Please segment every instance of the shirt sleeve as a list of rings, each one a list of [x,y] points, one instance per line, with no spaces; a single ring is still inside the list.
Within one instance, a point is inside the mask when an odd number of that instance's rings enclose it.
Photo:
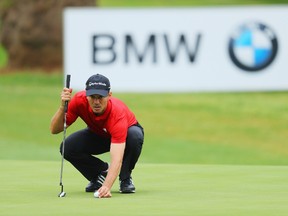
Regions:
[[[70,125],[74,123],[78,117],[79,116],[77,110],[77,100],[75,96],[70,100],[70,101],[68,105],[68,109],[67,113],[66,120],[67,125]]]
[[[110,131],[111,139],[111,143],[122,143],[126,142],[126,140],[128,129],[128,124],[127,119],[126,119],[124,114],[121,115],[114,119],[111,125],[112,125]]]

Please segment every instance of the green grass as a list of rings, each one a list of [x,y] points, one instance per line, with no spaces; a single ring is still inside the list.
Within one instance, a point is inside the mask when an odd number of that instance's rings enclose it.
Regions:
[[[150,154],[161,155],[161,157],[165,157],[165,161],[199,163],[239,163],[252,164],[287,163],[285,158],[288,154],[286,146],[286,141],[288,137],[286,130],[288,126],[287,101],[286,103],[287,92],[277,93],[209,93],[171,94],[135,95],[120,95],[129,105],[137,109],[138,115],[147,127],[149,135],[147,144],[152,146],[147,150]],[[173,149],[174,155],[172,159],[169,151],[164,151],[167,149]],[[157,162],[157,159],[153,157],[153,162]]]
[[[175,94],[121,94],[114,91],[114,95],[125,101],[134,112],[145,129],[145,142],[141,162],[158,163],[230,164],[288,165],[287,130],[288,126],[287,99],[288,92],[256,93],[197,93]],[[62,140],[62,134],[56,135],[51,135],[49,129],[50,120],[60,103],[60,94],[63,84],[63,76],[59,73],[44,74],[38,73],[13,73],[0,76],[0,99],[3,103],[0,107],[0,117],[1,121],[0,128],[0,159],[55,160],[59,159],[58,148],[59,144]],[[84,123],[80,120],[67,130],[67,134],[84,127]]]
[[[27,161],[1,160],[0,169],[1,174],[0,183],[1,194],[0,199],[0,215],[11,216],[28,216],[35,215],[39,216],[62,215],[76,216],[81,215],[124,215],[128,216],[143,215],[188,216],[192,215],[203,216],[245,216],[249,215],[258,216],[286,216],[288,211],[287,183],[288,173],[288,166],[239,166],[209,165],[139,164],[135,172],[134,179],[137,189],[136,194],[118,194],[118,181],[114,185],[111,199],[95,199],[91,193],[85,193],[84,189],[87,183],[69,164],[65,162],[64,183],[64,190],[67,194],[65,198],[57,198],[60,191],[59,178],[60,162]]]
[[[288,211],[287,198],[288,157],[287,148],[287,92],[257,93],[204,93],[170,94],[122,94],[115,92],[113,94],[125,101],[136,114],[145,128],[146,137],[142,155],[133,173],[133,177],[137,190],[137,194],[123,195],[118,193],[118,181],[113,185],[111,199],[95,199],[92,194],[83,192],[87,182],[67,161],[64,165],[64,189],[67,194],[66,198],[57,198],[60,191],[59,181],[61,160],[59,153],[59,144],[62,140],[62,134],[50,136],[49,127],[50,119],[59,105],[60,94],[63,84],[63,75],[59,73],[49,74],[23,72],[0,75],[0,99],[2,103],[0,107],[0,174],[0,214],[5,216],[32,215],[46,216],[55,215],[101,215],[104,211],[106,215],[159,215],[236,216],[269,216],[273,215],[286,216]],[[67,130],[68,135],[78,129],[85,126],[79,121]],[[109,155],[105,154],[102,158],[106,160]]]

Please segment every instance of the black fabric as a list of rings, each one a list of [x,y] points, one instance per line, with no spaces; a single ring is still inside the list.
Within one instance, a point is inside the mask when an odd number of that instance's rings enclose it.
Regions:
[[[108,164],[96,156],[110,151],[111,140],[103,138],[94,133],[87,128],[78,131],[74,133],[67,137],[65,141],[64,158],[72,164],[88,181],[95,180],[100,172],[107,170]],[[121,170],[119,176],[121,180],[129,178],[137,162],[142,150],[142,146],[144,141],[144,131],[140,124],[136,123],[138,124],[129,127],[126,141],[126,145]],[[63,143],[61,143],[60,148],[60,152],[62,155],[62,147]]]

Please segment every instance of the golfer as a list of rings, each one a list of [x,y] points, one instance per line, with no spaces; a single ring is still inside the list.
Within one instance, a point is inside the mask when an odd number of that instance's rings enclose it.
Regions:
[[[58,134],[64,130],[64,107],[65,101],[70,101],[68,107],[66,118],[67,127],[73,124],[79,116],[86,123],[87,127],[72,134],[66,138],[64,149],[64,158],[70,162],[89,182],[86,188],[86,192],[94,192],[98,190],[100,198],[107,198],[112,196],[111,191],[112,186],[119,175],[121,193],[135,193],[135,187],[132,180],[131,174],[141,153],[144,137],[144,132],[134,115],[122,101],[112,96],[110,89],[110,82],[108,78],[99,74],[90,77],[86,83],[86,89],[76,93],[72,98],[72,89],[68,88],[63,88],[61,95],[61,105],[52,118],[50,128],[52,134]],[[104,162],[96,156],[110,151],[110,163]],[[60,150],[62,155],[62,147],[63,143],[61,143]]]

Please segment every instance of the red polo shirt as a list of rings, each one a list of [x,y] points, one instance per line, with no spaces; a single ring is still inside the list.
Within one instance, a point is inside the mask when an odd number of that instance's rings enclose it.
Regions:
[[[91,109],[87,99],[85,90],[80,92],[76,93],[69,103],[68,107],[67,118],[67,125],[71,125],[79,116],[87,125],[87,127],[100,136],[111,138],[111,143],[122,143],[126,141],[127,132],[129,127],[137,123],[135,116],[124,103],[120,100],[114,97],[110,97],[105,112],[100,116],[96,116]]]

